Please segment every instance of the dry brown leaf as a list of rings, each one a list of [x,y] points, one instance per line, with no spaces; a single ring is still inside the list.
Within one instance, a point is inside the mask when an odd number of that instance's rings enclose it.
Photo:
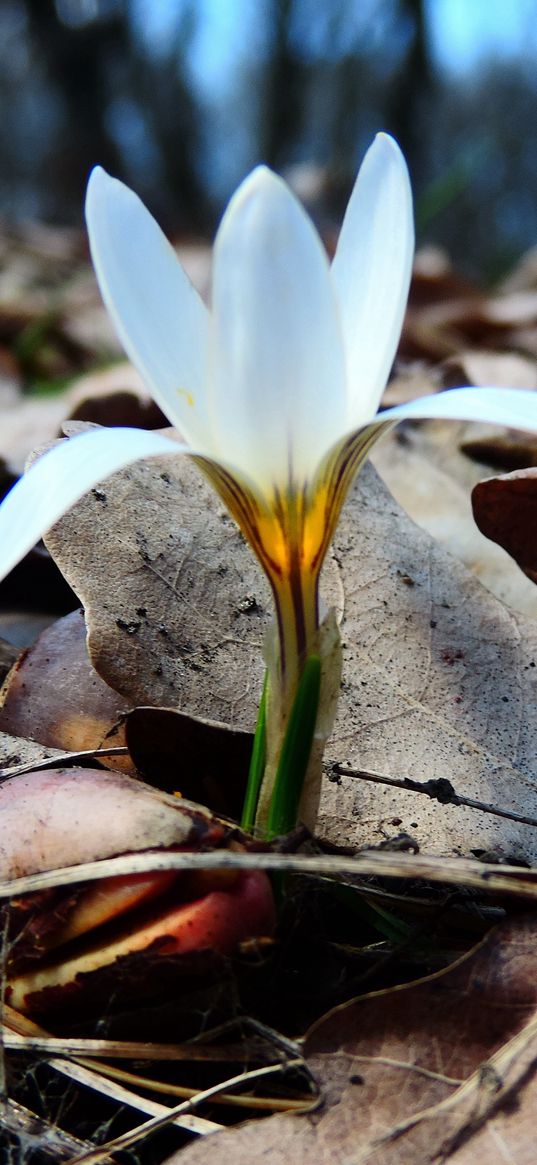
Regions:
[[[171,793],[179,788],[182,795],[197,800],[215,812],[237,820],[240,818],[252,748],[252,734],[244,730],[235,730],[219,723],[186,715],[175,709],[140,707],[131,710],[126,719],[126,737],[130,755],[143,778],[151,784]]]
[[[388,384],[382,398],[382,407],[387,408],[403,404],[409,401],[438,391],[442,386],[442,372],[440,366],[432,367],[428,366],[425,361],[417,360],[406,364],[396,366],[395,374]]]
[[[372,454],[372,462],[396,499],[414,520],[470,569],[490,591],[516,611],[537,619],[537,593],[520,572],[511,565],[498,547],[483,537],[474,520],[471,502],[471,490],[490,470],[483,461],[474,461],[463,455],[469,440],[475,441],[475,433],[479,426],[440,421],[397,429],[377,445]],[[491,440],[492,426],[482,427]],[[507,430],[502,430],[503,440],[507,440]]]
[[[20,765],[30,765],[37,764],[43,761],[64,755],[61,750],[54,749],[35,742],[0,731],[0,769],[16,768]]]
[[[537,518],[537,468],[528,468],[477,483],[472,492],[472,504],[475,521],[484,535],[502,547],[513,557],[520,567],[533,582],[537,582],[537,543],[535,537]]]
[[[61,570],[74,584],[86,611],[90,657],[99,674],[133,705],[152,704],[179,706],[187,712],[249,729],[254,720],[263,672],[262,647],[271,612],[268,586],[234,523],[193,464],[183,457],[164,457],[138,464],[113,477],[82,500],[49,534],[46,541]]]
[[[442,368],[443,386],[447,388],[468,385],[483,387],[494,385],[508,385],[509,387],[532,391],[537,390],[537,361],[526,356],[511,352],[500,352],[488,351],[480,348],[464,350],[446,360]]]
[[[537,290],[525,290],[513,291],[507,294],[490,297],[482,302],[482,314],[484,321],[500,328],[511,327],[523,327],[537,323]]]
[[[343,686],[335,728],[327,748],[326,763],[348,760],[356,767],[391,776],[425,779],[447,777],[464,795],[536,817],[537,785],[535,778],[537,624],[508,610],[453,558],[412,523],[370,471],[362,475],[345,509],[333,544],[346,606],[341,630],[344,642]],[[322,834],[341,844],[377,844],[399,831],[409,834],[424,849],[439,853],[488,852],[530,859],[537,855],[537,830],[460,807],[434,805],[418,794],[396,792],[361,783],[352,776],[325,783],[319,824]]]
[[[507,293],[516,291],[537,289],[537,246],[534,246],[524,253],[509,274],[502,282],[498,290]]]
[[[0,433],[0,455],[12,472],[21,473],[30,452],[37,446],[53,440],[60,431],[62,422],[71,417],[81,420],[106,424],[131,424],[149,428],[164,423],[162,415],[150,398],[137,372],[126,360],[111,367],[79,377],[65,392],[51,396],[23,398],[16,392],[0,400],[2,423]]]
[[[338,760],[381,774],[419,779],[446,777],[465,795],[537,818],[537,788],[535,774],[537,626],[509,611],[404,514],[370,468],[363,472],[344,510],[325,577],[324,596],[340,612],[344,654],[344,680],[336,725],[327,749],[327,773]],[[116,476],[96,490],[59,523],[48,539],[49,548],[86,606],[91,659],[104,680],[135,703],[162,703],[239,728],[253,729],[262,678],[261,645],[270,610],[266,584],[239,534],[193,466],[180,457],[145,463]],[[349,775],[324,782],[319,829],[332,842],[354,846],[377,844],[399,831],[409,833],[424,850],[437,853],[486,852],[523,859],[537,857],[537,831],[532,827],[459,806],[435,804],[420,794],[365,785]]]
[[[126,774],[74,767],[70,769],[55,768],[19,775],[5,781],[0,787],[0,809],[3,826],[0,838],[0,870],[3,878],[11,879],[27,874],[95,861],[113,854],[171,846],[191,846],[205,841],[209,846],[215,835],[217,845],[225,831],[202,807],[151,788]]]
[[[450,356],[455,357],[470,346],[475,349],[500,349],[508,354],[514,349],[536,356],[535,327],[537,320],[537,294],[533,278],[525,273],[500,287],[494,295],[487,295],[461,278],[451,267],[446,256],[433,247],[417,254],[406,319],[399,353],[406,358],[425,357],[430,360],[440,360]],[[511,383],[503,380],[496,383]]]
[[[203,1165],[207,1160],[232,1158],[236,1162],[305,1165],[436,1165],[444,1162],[457,1165],[486,1160],[488,1165],[503,1165],[507,1161],[527,1165],[534,1160],[534,1123],[526,1117],[520,1125],[512,1106],[534,1095],[537,1042],[536,992],[534,969],[536,927],[535,916],[502,926],[451,968],[419,982],[368,995],[341,1007],[316,1023],[305,1038],[304,1055],[321,1088],[325,1106],[313,1115],[277,1117],[218,1134],[207,1143],[194,1144],[168,1160],[167,1165]],[[477,1143],[488,1129],[488,1157],[472,1157],[473,1134],[477,1132]],[[494,1135],[500,1116],[506,1156]],[[524,1156],[509,1157],[512,1136]],[[455,1152],[467,1140],[468,1154]]]
[[[45,629],[34,644],[24,652],[11,671],[0,694],[0,730],[65,751],[80,751],[100,748],[106,744],[114,747],[125,746],[125,734],[122,716],[129,705],[102,680],[92,667],[87,654],[84,618],[82,611],[75,611]],[[114,757],[113,767],[133,772],[133,767],[127,758]]]
[[[482,464],[505,471],[525,468],[537,465],[537,441],[532,434],[493,428],[489,426],[486,432],[480,433],[478,425],[476,433],[470,434],[461,441],[461,450],[467,456]]]
[[[23,470],[28,455],[36,445],[53,439],[57,434],[62,421],[68,413],[69,409],[63,395],[32,398],[17,399],[2,407],[2,421],[0,431],[0,455],[13,473],[20,474]]]

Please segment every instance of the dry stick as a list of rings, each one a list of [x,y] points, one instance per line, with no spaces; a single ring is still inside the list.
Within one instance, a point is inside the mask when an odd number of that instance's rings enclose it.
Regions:
[[[100,1071],[92,1070],[89,1060],[86,1064],[79,1058],[72,1062],[54,1057],[46,1060],[49,1066],[73,1082],[88,1087],[106,1097],[128,1107],[135,1109],[165,1123],[169,1120],[183,1130],[196,1135],[206,1135],[222,1130],[223,1126],[215,1122],[191,1114],[187,1112],[175,1114],[169,1107],[156,1101],[140,1096],[113,1079],[109,1079]],[[91,1150],[88,1159],[92,1159],[93,1150]],[[86,1160],[85,1153],[81,1159]]]
[[[34,1052],[50,1055],[78,1056],[109,1059],[140,1060],[147,1062],[177,1061],[186,1062],[199,1061],[212,1063],[239,1062],[245,1058],[245,1053],[248,1049],[241,1045],[218,1046],[197,1044],[174,1044],[166,1045],[132,1041],[118,1041],[103,1039],[68,1038],[25,1035],[0,1026],[0,1041],[6,1050],[13,1051]],[[257,1047],[252,1058],[258,1062],[274,1062],[273,1049]]]
[[[244,1083],[249,1083],[262,1077],[294,1067],[304,1067],[304,1060],[300,1058],[288,1062],[241,1073],[217,1085],[212,1086],[198,1093],[192,1098],[168,1110],[167,1114],[153,1119],[126,1134],[112,1140],[94,1151],[70,1159],[65,1165],[96,1165],[107,1154],[128,1148],[140,1140],[164,1127],[178,1116],[184,1116],[198,1105],[224,1091],[232,1089]]]
[[[170,1111],[167,1107],[145,1099],[107,1079],[101,1074],[100,1065],[90,1059],[77,1058],[71,1059],[47,1058],[47,1063],[59,1072],[78,1083],[82,1083],[107,1096],[142,1112],[153,1114]],[[45,1038],[50,1034],[33,1021],[14,1010],[8,1005],[4,1005],[5,1020],[19,1033],[34,1038]],[[178,1117],[176,1123],[195,1135],[204,1135],[219,1130],[220,1126],[214,1122],[195,1116],[187,1115],[183,1118]],[[0,1032],[0,1042],[2,1033],[5,1028],[5,1023]]]
[[[196,853],[159,851],[137,853],[0,881],[0,899],[8,899],[19,894],[127,874],[181,870],[261,869],[303,874],[323,874],[330,877],[418,879],[428,882],[457,885],[498,894],[510,894],[533,900],[537,899],[537,869],[483,862],[473,859],[442,857],[434,855],[393,852],[377,849],[368,849],[351,856],[329,855],[294,855],[278,853],[246,853],[224,850]]]
[[[38,1146],[42,1153],[54,1153],[54,1159],[57,1163],[65,1161],[68,1155],[91,1147],[89,1141],[84,1141],[39,1117],[17,1102],[8,1098],[0,1103],[0,1129],[18,1138],[22,1144]],[[112,1158],[108,1157],[103,1159],[110,1162]]]
[[[135,1087],[167,1095],[190,1099],[198,1093],[196,1089],[161,1081],[106,1064],[94,1065],[90,1056],[95,1057],[95,1045],[109,1043],[112,1050],[102,1047],[97,1050],[97,1055],[120,1058],[143,1058],[152,1062],[166,1060],[209,1060],[208,1056],[191,1055],[187,1046],[156,1047],[153,1055],[147,1051],[150,1045],[135,1044],[130,1045],[114,1045],[112,1041],[84,1040],[64,1040],[60,1038],[40,1039],[23,1036],[4,1030],[0,1037],[5,1050],[36,1051],[45,1055],[50,1066],[80,1083],[86,1084],[121,1102],[151,1114],[168,1111],[163,1107],[140,1099],[138,1095],[121,1089],[121,1084],[129,1084]],[[273,1112],[305,1112],[318,1103],[316,1098],[301,1098],[251,1097],[222,1093],[214,1102],[232,1107]],[[188,1131],[202,1135],[223,1127],[211,1122],[193,1118],[197,1127],[188,1126]],[[234,1055],[211,1057],[210,1062],[240,1059],[240,1049],[236,1049]],[[120,1087],[117,1092],[106,1085],[104,1080],[119,1081]],[[64,1061],[53,1057],[53,1053],[77,1057],[72,1061]],[[72,1067],[72,1063],[86,1070],[82,1078]]]
[[[375,772],[355,768],[344,763],[334,763],[333,772],[340,775],[386,785],[403,790],[408,790],[423,794],[443,804],[458,805],[476,809],[480,811],[535,827],[537,826],[537,818],[505,809],[467,797],[457,792],[449,779],[443,778],[430,779],[423,781],[418,781],[409,777],[401,778],[394,778]]]
[[[44,1030],[27,1017],[5,1004],[5,1024],[0,1026],[0,1041],[5,1049],[42,1052],[47,1056],[48,1063],[64,1074],[76,1078],[70,1069],[73,1062],[90,1072],[80,1082],[99,1088],[99,1081],[105,1077],[141,1088],[187,1099],[197,1094],[196,1089],[161,1082],[106,1064],[94,1063],[95,1054],[109,1058],[156,1060],[219,1062],[244,1059],[244,1045],[224,1048],[202,1044],[160,1045],[131,1041],[118,1041],[99,1039],[77,1039],[48,1036]],[[235,1107],[250,1108],[267,1111],[306,1111],[317,1103],[317,1097],[296,1098],[250,1097],[222,1094],[215,1101]],[[301,1046],[251,1019],[251,1026],[282,1049],[287,1058],[301,1058]],[[221,1126],[197,1117],[186,1117],[188,1130],[202,1135],[207,1132],[215,1131]],[[49,1058],[53,1053],[73,1058],[65,1062]],[[150,1113],[168,1110],[144,1108],[143,1102],[135,1106]],[[120,1095],[115,1098],[133,1106],[133,1093],[129,1092],[130,1102]],[[268,1049],[258,1049],[258,1058],[268,1059]],[[102,1092],[112,1095],[104,1086]]]
[[[217,1095],[213,1103],[236,1108],[270,1112],[287,1112],[304,1113],[318,1106],[318,1095],[296,1099],[261,1096],[244,1096],[225,1092]],[[197,1095],[198,1090],[191,1087],[176,1085],[166,1082],[165,1083],[105,1064],[99,1066],[99,1075],[154,1092],[189,1100]],[[195,1117],[182,1117],[182,1121],[200,1121]],[[77,1059],[77,1064],[84,1064],[83,1059]],[[215,1124],[214,1131],[221,1127]]]
[[[54,755],[46,757],[39,761],[30,761],[0,769],[0,782],[12,777],[39,770],[53,768],[71,763],[73,764],[94,759],[98,760],[102,757],[116,757],[128,755],[128,748],[124,746],[116,746],[87,750],[66,752],[56,751]]]

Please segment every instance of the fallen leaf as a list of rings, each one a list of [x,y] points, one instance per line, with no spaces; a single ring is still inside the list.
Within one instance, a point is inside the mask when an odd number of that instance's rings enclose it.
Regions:
[[[277,1115],[255,1125],[247,1124],[192,1145],[169,1158],[166,1165],[202,1165],[210,1160],[231,1158],[236,1162],[305,1165],[372,1165],[382,1161],[382,1165],[467,1165],[487,1160],[487,1165],[529,1165],[534,1159],[534,1121],[527,1110],[536,1090],[537,1038],[536,990],[534,971],[536,925],[534,916],[509,923],[489,935],[477,949],[462,957],[455,965],[424,980],[366,996],[336,1009],[311,1027],[302,1046],[307,1064],[320,1085],[323,1107],[310,1115]],[[488,1156],[472,1156],[475,1133],[478,1146],[488,1145]],[[495,1132],[500,1118],[505,1154]],[[523,1103],[522,1116],[517,1120],[518,1099]],[[511,1155],[512,1140],[520,1156]]]
[[[534,246],[524,253],[513,268],[499,286],[498,290],[507,293],[515,291],[537,289],[537,247]]]
[[[537,819],[537,789],[533,772],[537,727],[537,626],[508,610],[404,514],[369,466],[365,468],[347,502],[324,576],[323,598],[339,612],[344,650],[343,684],[336,724],[326,752],[326,772],[319,823],[320,834],[334,843],[356,847],[381,843],[396,832],[408,833],[424,851],[440,853],[487,853],[524,860],[537,856],[537,832],[533,826],[454,805],[439,805],[418,793],[377,787],[331,772],[335,762],[350,761],[355,768],[398,777],[447,778],[467,796]],[[239,533],[194,467],[181,457],[150,461],[117,475],[78,504],[49,534],[48,547],[85,605],[91,661],[106,682],[134,704],[164,704],[238,728],[253,730],[262,679],[261,647],[270,612],[267,586]]]
[[[390,380],[384,392],[381,404],[383,408],[393,407],[407,402],[421,396],[427,395],[439,390],[442,386],[442,378],[441,367],[431,368],[425,361],[417,360],[406,364],[396,366],[395,374]]]
[[[125,774],[96,769],[75,768],[69,769],[54,768],[16,776],[0,784],[0,812],[2,819],[2,832],[0,838],[0,870],[3,878],[10,879],[30,873],[93,862],[114,854],[171,846],[177,847],[221,841],[225,831],[202,807],[153,789]]]
[[[395,498],[408,514],[438,542],[458,558],[494,594],[512,608],[533,618],[537,617],[537,593],[520,572],[511,565],[498,547],[483,538],[472,513],[471,490],[490,471],[486,463],[471,461],[463,454],[469,440],[473,440],[477,426],[436,421],[421,425],[413,425],[395,430],[374,448],[371,460]],[[492,428],[483,426],[490,439]]]
[[[127,745],[136,768],[149,783],[170,792],[180,789],[182,795],[197,800],[214,812],[239,820],[241,813],[253,741],[252,733],[182,713],[176,709],[137,707],[127,715],[125,724]]]
[[[90,659],[101,676],[133,706],[147,704],[179,707],[185,712],[239,727],[252,727],[263,674],[262,645],[272,611],[268,587],[234,522],[194,465],[180,455],[138,463],[90,492],[47,536],[47,546],[84,604]]]
[[[488,351],[481,348],[464,350],[445,361],[442,368],[443,384],[445,388],[469,385],[484,387],[497,384],[532,391],[537,390],[537,361],[526,356],[511,352],[500,352]]]
[[[528,468],[477,483],[472,492],[472,504],[475,521],[483,534],[506,550],[514,559],[532,582],[537,582],[537,546],[535,540],[535,533],[537,518],[537,468]]]
[[[83,612],[75,611],[46,628],[34,643],[20,657],[8,676],[1,693],[0,730],[65,751],[80,751],[100,748],[105,746],[118,747],[125,745],[125,732],[122,718],[129,705],[96,674],[88,658],[86,646],[86,633]],[[133,772],[129,758],[113,757],[112,767]]]
[[[488,428],[488,432],[482,434],[478,433],[465,437],[461,442],[461,449],[467,456],[481,463],[496,468],[506,470],[522,469],[537,465],[537,440],[528,433]]]
[[[35,742],[0,731],[0,766],[2,770],[16,768],[22,764],[31,766],[45,760],[64,755],[61,750],[51,748]]]
[[[370,470],[359,478],[334,539],[334,555],[339,565],[341,593],[346,597],[342,631],[344,644],[343,685],[336,723],[326,751],[327,775],[335,762],[348,760],[356,768],[393,776],[421,779],[447,778],[466,796],[536,818],[535,743],[537,732],[537,624],[507,609],[449,554],[410,521]],[[437,806],[418,794],[390,790],[333,774],[324,787],[319,826],[322,835],[345,845],[379,844],[396,832],[408,833],[423,850],[441,853],[484,853],[530,861],[537,855],[536,828],[452,805]]]

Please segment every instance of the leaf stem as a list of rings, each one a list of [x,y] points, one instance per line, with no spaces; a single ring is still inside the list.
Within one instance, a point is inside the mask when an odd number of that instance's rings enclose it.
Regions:
[[[295,826],[305,777],[307,772],[318,713],[321,679],[321,660],[319,655],[311,655],[306,660],[286,728],[277,768],[268,812],[267,833],[269,839],[288,832]]]
[[[241,819],[241,828],[251,832],[254,826],[260,790],[264,773],[266,760],[266,721],[268,686],[268,673],[266,671],[259,708],[248,775],[247,784]]]

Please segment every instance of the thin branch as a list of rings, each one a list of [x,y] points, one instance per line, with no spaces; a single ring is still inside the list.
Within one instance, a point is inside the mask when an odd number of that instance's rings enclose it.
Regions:
[[[52,755],[41,760],[28,761],[17,765],[0,769],[0,782],[16,776],[23,775],[30,772],[63,766],[70,764],[77,764],[89,760],[98,760],[102,757],[110,758],[128,755],[128,748],[124,746],[117,746],[113,747],[103,747],[89,750],[65,752],[57,751]]]
[[[202,1103],[225,1091],[230,1091],[236,1087],[247,1084],[266,1076],[294,1067],[304,1067],[302,1058],[288,1062],[241,1073],[221,1083],[201,1091],[190,1099],[168,1110],[166,1115],[152,1119],[130,1132],[108,1142],[97,1150],[72,1158],[66,1165],[96,1165],[103,1160],[104,1154],[126,1149],[142,1139],[166,1126],[179,1116],[183,1116]]]
[[[0,1042],[6,1050],[39,1053],[47,1056],[58,1055],[127,1060],[137,1059],[147,1062],[190,1062],[197,1061],[217,1063],[244,1061],[246,1054],[258,1062],[274,1061],[273,1051],[267,1047],[261,1048],[258,1044],[254,1049],[239,1045],[222,1046],[191,1044],[154,1044],[132,1041],[120,1041],[93,1039],[28,1036],[14,1032],[7,1027],[0,1028]]]
[[[307,855],[279,853],[242,853],[228,850],[194,853],[161,851],[137,853],[34,874],[0,882],[0,899],[8,899],[19,894],[108,877],[152,871],[181,870],[251,869],[280,870],[287,873],[318,874],[340,878],[406,878],[444,884],[459,885],[499,894],[506,893],[533,900],[537,899],[537,870],[519,866],[480,862],[476,859],[444,857],[435,855],[394,852],[378,849],[368,849],[351,856],[329,855]]]
[[[72,1081],[88,1088],[119,1103],[151,1116],[153,1120],[164,1124],[171,1123],[193,1134],[200,1136],[220,1131],[222,1126],[215,1122],[191,1114],[186,1107],[181,1113],[179,1107],[173,1110],[161,1103],[139,1095],[116,1081],[107,1077],[78,1060],[72,1062],[58,1058],[46,1060],[49,1066]],[[100,1161],[102,1150],[107,1156],[108,1150],[105,1145],[96,1159]],[[87,1160],[93,1160],[93,1147],[88,1156]],[[85,1153],[80,1159],[86,1161]]]
[[[445,777],[418,781],[409,777],[397,778],[366,770],[358,769],[344,763],[335,763],[332,770],[338,775],[346,776],[378,784],[382,784],[403,790],[408,790],[422,794],[443,804],[448,804],[476,809],[482,812],[515,821],[519,823],[537,827],[537,818],[473,799],[457,793],[451,781]]]
[[[88,1142],[82,1140],[39,1117],[15,1101],[8,1098],[0,1102],[0,1128],[15,1137],[28,1148],[32,1145],[39,1148],[41,1154],[50,1155],[55,1162],[65,1162],[68,1156],[90,1147]],[[111,1157],[105,1157],[102,1161],[111,1161]]]

